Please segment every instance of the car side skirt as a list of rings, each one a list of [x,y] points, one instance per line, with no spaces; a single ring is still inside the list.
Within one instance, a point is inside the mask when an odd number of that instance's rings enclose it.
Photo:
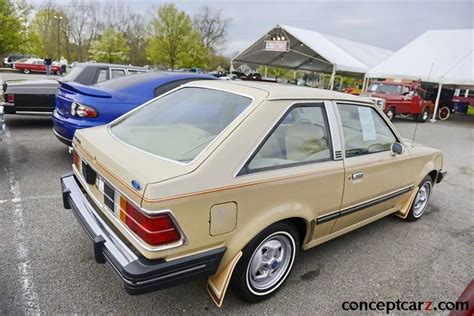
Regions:
[[[360,211],[373,206],[384,202],[404,194],[412,190],[414,186],[409,186],[411,187],[404,188],[396,191],[362,203],[357,205],[346,208],[334,213],[329,214],[318,217],[315,224],[321,224],[326,222],[331,221],[340,217],[348,215],[355,212]]]

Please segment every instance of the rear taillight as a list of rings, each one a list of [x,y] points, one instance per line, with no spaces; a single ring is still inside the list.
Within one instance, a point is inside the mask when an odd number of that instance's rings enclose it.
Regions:
[[[121,196],[120,197],[120,219],[138,236],[149,245],[155,246],[159,246],[179,241],[181,237],[179,232],[168,214],[160,214],[152,216],[144,214],[140,211],[132,204]]]
[[[98,114],[97,110],[92,107],[73,102],[71,105],[70,112],[72,116],[84,117],[89,118],[95,118],[99,115]]]
[[[10,103],[14,103],[14,98],[15,100],[14,94],[6,94],[6,101]]]

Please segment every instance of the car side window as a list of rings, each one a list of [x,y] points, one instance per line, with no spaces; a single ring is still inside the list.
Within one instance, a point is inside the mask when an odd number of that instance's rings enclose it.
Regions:
[[[107,69],[100,69],[97,77],[97,82],[95,83],[99,83],[107,80]]]
[[[301,104],[293,106],[291,110],[285,114],[251,159],[247,166],[247,172],[254,172],[297,165],[329,160],[332,156],[331,151],[329,130],[326,117],[325,109],[323,104]]]
[[[120,78],[120,77],[124,77],[126,74],[124,69],[111,69],[111,79]]]
[[[338,104],[338,108],[344,133],[345,149],[346,158],[391,150],[391,145],[397,140],[392,131],[376,110],[369,106],[356,105],[352,104]]]
[[[130,75],[142,73],[145,73],[146,71],[135,69],[128,69],[127,71],[129,76]]]

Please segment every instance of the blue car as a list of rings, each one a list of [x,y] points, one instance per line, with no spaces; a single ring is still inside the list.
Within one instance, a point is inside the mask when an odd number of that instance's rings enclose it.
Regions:
[[[93,86],[87,86],[73,82],[60,82],[60,86],[56,96],[56,107],[52,114],[53,126],[53,132],[60,141],[70,146],[76,129],[82,129],[106,124],[144,103],[187,82],[198,80],[215,80],[215,77],[201,74],[170,72],[149,72],[102,82]]]

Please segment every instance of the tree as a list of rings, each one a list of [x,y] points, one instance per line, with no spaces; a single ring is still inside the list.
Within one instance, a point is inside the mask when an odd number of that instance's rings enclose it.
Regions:
[[[134,65],[145,65],[147,62],[146,57],[146,53],[145,49],[147,42],[147,33],[146,26],[141,15],[133,13],[129,16],[128,26],[125,33],[127,39],[128,45],[130,49],[129,58],[130,63]]]
[[[14,2],[10,0],[0,0],[0,55],[12,52],[23,52],[26,50],[21,46],[26,36],[26,19],[25,12],[28,8],[23,1]]]
[[[193,21],[195,27],[200,33],[202,38],[202,42],[204,46],[212,52],[215,53],[219,50],[226,41],[227,33],[227,29],[230,22],[230,18],[222,18],[222,10],[214,11],[208,6],[203,6],[198,13],[195,14]]]
[[[127,61],[128,58],[129,48],[127,44],[127,40],[123,33],[117,31],[111,27],[107,27],[102,34],[100,38],[96,40],[91,43],[91,47],[89,52],[91,56],[95,61],[99,61],[111,63],[121,63]]]
[[[230,58],[227,57],[222,55],[216,54],[211,53],[210,55],[209,53],[208,64],[208,69],[211,70],[220,70],[229,69],[230,67]]]
[[[81,62],[88,59],[88,53],[91,42],[95,39],[102,28],[102,25],[97,16],[99,9],[98,3],[85,0],[73,0],[69,6],[68,12],[69,28],[68,32],[70,40],[75,44],[77,51],[77,59]]]
[[[42,8],[37,10],[35,15],[32,20],[29,27],[29,38],[30,52],[41,57],[57,57],[59,61],[60,56],[57,56],[58,32],[59,31],[60,46],[65,47],[69,45],[69,41],[64,31],[68,26],[69,23],[65,13],[60,9],[50,2],[47,2]],[[62,16],[60,20],[55,19],[55,17]]]
[[[149,41],[147,52],[148,59],[153,63],[160,64],[172,69],[180,67],[204,67],[207,59],[207,49],[202,45],[200,33],[193,27],[191,19],[185,12],[178,10],[174,4],[166,4],[158,8],[158,15],[151,23],[151,28],[152,36]]]

